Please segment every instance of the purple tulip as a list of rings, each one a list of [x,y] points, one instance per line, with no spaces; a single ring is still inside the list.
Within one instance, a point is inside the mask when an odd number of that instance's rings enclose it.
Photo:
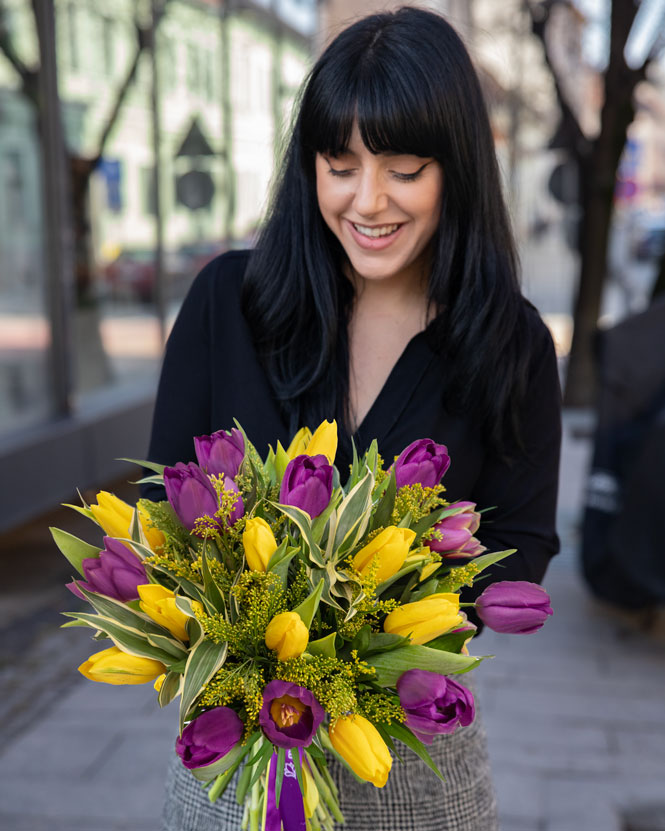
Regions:
[[[433,487],[438,484],[450,465],[450,460],[446,446],[438,444],[430,439],[420,439],[412,443],[404,449],[394,464],[397,488],[418,483],[426,487]]]
[[[461,501],[452,506],[464,508],[460,512],[446,517],[434,526],[434,530],[441,532],[443,539],[430,538],[427,542],[430,549],[441,554],[444,559],[466,559],[477,556],[487,549],[472,535],[477,531],[480,521],[480,515],[475,509],[475,503]]]
[[[213,517],[218,508],[218,502],[215,490],[207,475],[194,463],[184,464],[179,462],[173,467],[165,467],[164,472],[164,482],[168,500],[182,523],[191,532],[194,528],[196,519],[207,515]]]
[[[325,716],[325,711],[311,691],[292,683],[278,680],[273,680],[266,685],[263,692],[263,704],[259,714],[259,721],[265,735],[276,746],[285,748],[302,747],[308,746]]]
[[[176,739],[176,751],[186,768],[191,769],[212,764],[229,753],[242,737],[244,730],[243,723],[235,711],[228,707],[218,707],[204,712],[185,727],[181,736]]]
[[[209,436],[199,436],[194,439],[196,455],[200,466],[208,475],[224,473],[227,478],[232,479],[237,475],[245,454],[245,447],[244,438],[240,430],[234,428],[228,433],[223,430],[218,431]]]
[[[102,594],[123,602],[139,598],[137,586],[147,583],[146,572],[140,559],[124,544],[110,537],[104,537],[105,548],[98,557],[85,558],[81,564],[87,582],[79,580],[66,585],[78,598],[85,599],[78,588],[77,583],[87,591]]]
[[[281,504],[295,506],[308,513],[311,518],[317,517],[329,504],[332,492],[333,469],[324,455],[309,456],[305,455],[298,455],[287,465],[281,485],[279,500]]]
[[[526,581],[501,581],[488,586],[476,600],[476,610],[482,621],[493,630],[500,633],[527,634],[534,632],[541,628],[548,616],[553,614],[548,593],[540,586]]]
[[[412,668],[401,675],[396,685],[401,705],[406,714],[406,725],[421,742],[431,744],[435,735],[452,733],[460,726],[467,726],[473,721],[475,713],[473,694],[466,688],[451,678],[432,672]]]

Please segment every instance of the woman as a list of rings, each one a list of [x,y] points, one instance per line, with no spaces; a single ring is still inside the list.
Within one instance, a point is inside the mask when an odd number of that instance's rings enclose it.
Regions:
[[[445,481],[450,498],[472,499],[483,507],[498,506],[478,535],[489,550],[520,549],[492,578],[540,580],[558,544],[554,528],[560,430],[560,403],[555,356],[547,329],[519,292],[515,252],[503,200],[489,123],[475,72],[460,40],[444,19],[425,11],[408,8],[363,19],[340,34],[318,61],[307,82],[273,203],[255,252],[232,252],[210,263],[194,282],[169,339],[156,407],[149,458],[167,464],[193,459],[193,436],[231,427],[236,417],[262,454],[279,438],[285,444],[298,427],[335,416],[341,429],[336,466],[344,473],[351,459],[351,438],[362,451],[375,437],[388,460],[416,438],[428,437],[447,445],[453,462]],[[412,755],[395,767],[385,790],[359,784],[336,766],[348,829],[449,829],[492,831],[498,825],[481,726],[477,723],[436,741],[431,751],[447,781],[442,786]],[[174,756],[164,823],[167,831],[228,831],[239,827],[241,815],[230,788],[215,806]]]

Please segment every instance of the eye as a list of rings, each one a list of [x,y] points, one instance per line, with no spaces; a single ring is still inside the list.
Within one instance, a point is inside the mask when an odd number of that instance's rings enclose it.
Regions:
[[[331,166],[328,171],[331,175],[339,177],[346,177],[350,175],[354,172],[354,169],[336,169]]]
[[[408,182],[412,182],[418,179],[422,172],[429,163],[429,162],[423,164],[419,169],[412,173],[406,173],[395,171],[390,171],[393,177],[400,181]]]

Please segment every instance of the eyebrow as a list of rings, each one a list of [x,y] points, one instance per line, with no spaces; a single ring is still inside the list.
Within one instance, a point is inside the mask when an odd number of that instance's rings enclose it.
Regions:
[[[359,157],[352,151],[348,149],[342,151],[337,156],[327,151],[320,154],[329,162],[328,156],[333,159],[338,159],[344,156],[351,156],[357,159]],[[410,156],[414,158],[423,158],[414,153],[381,152],[381,153],[375,155],[384,156],[390,158],[397,158],[401,156]],[[431,158],[420,167],[418,172],[435,160]]]

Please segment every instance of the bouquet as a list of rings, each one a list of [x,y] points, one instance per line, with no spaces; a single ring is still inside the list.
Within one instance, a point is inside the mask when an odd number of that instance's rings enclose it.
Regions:
[[[475,713],[472,693],[456,679],[482,661],[466,648],[476,630],[463,609],[473,604],[483,621],[498,632],[535,632],[552,612],[545,590],[528,582],[500,582],[489,585],[474,604],[460,603],[460,588],[473,584],[487,567],[514,552],[486,552],[475,536],[481,517],[472,501],[447,502],[441,480],[451,462],[446,447],[427,438],[413,442],[386,468],[375,441],[361,457],[355,450],[348,480],[343,486],[336,468],[337,426],[326,421],[314,433],[302,428],[286,450],[279,442],[263,461],[240,427],[193,439],[198,462],[167,467],[140,461],[152,474],[141,481],[163,484],[169,501],[140,500],[135,508],[102,491],[93,505],[73,506],[104,530],[103,548],[53,528],[54,541],[80,575],[67,587],[93,609],[68,613],[68,626],[91,627],[95,640],[109,639],[113,645],[94,654],[78,668],[90,680],[113,684],[154,683],[160,707],[179,699],[178,756],[215,801],[233,781],[237,800],[244,806],[243,828],[291,831],[329,829],[343,818],[328,761],[334,757],[361,779],[383,788],[403,744],[440,776],[427,748],[436,737],[471,723]]]

